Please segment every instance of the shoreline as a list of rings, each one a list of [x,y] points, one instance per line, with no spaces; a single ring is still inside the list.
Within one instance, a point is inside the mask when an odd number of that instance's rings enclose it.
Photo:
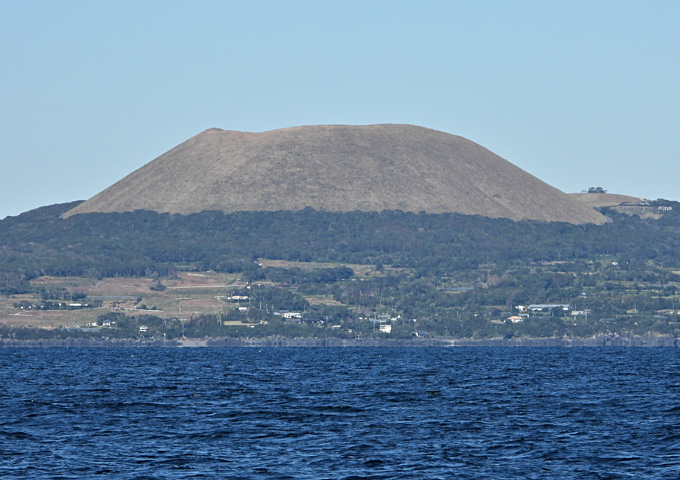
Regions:
[[[257,338],[189,338],[174,340],[132,339],[108,339],[18,340],[4,339],[0,340],[0,348],[116,348],[277,348],[296,347],[319,348],[385,347],[389,348],[466,347],[559,347],[567,348],[576,347],[668,347],[675,348],[680,347],[680,338],[668,335],[625,336],[615,335],[599,335],[594,337],[584,338],[565,338],[559,337],[537,338],[493,338],[489,339],[449,338],[442,337],[427,339],[388,339],[376,338],[354,339],[328,338],[297,338],[279,337]]]

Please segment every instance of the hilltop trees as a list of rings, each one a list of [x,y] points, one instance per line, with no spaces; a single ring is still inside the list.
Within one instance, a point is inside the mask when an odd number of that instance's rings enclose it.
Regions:
[[[606,193],[608,192],[601,187],[589,187],[588,189],[583,191],[583,193],[597,193],[601,194]]]

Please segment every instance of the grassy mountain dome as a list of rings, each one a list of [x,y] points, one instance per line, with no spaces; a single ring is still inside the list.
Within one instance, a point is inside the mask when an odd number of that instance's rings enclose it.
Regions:
[[[228,212],[298,210],[308,207],[330,211],[370,211],[397,210],[434,213],[452,212],[517,220],[529,219],[575,223],[604,223],[603,216],[470,140],[446,133],[417,126],[386,124],[365,126],[324,125],[298,127],[255,133],[209,129],[193,137],[150,162],[92,198],[67,212],[65,216],[82,213],[134,211],[140,209],[183,214],[212,210]]]

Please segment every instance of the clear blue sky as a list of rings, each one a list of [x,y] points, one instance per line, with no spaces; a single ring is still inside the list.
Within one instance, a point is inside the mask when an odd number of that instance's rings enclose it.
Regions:
[[[664,1],[332,1],[66,1],[0,0],[0,219],[41,206],[88,198],[205,128],[258,131],[308,124],[410,123],[464,136],[494,151],[512,163],[567,193],[598,185],[613,193],[680,200],[680,1]]]

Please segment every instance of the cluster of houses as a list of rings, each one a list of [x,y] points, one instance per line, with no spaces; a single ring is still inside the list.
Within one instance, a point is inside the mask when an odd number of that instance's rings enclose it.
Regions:
[[[84,303],[45,301],[40,301],[34,302],[23,300],[14,304],[14,308],[25,310],[71,310],[89,308],[94,307],[95,305]]]
[[[236,302],[240,304],[241,301],[249,301],[249,296],[247,295],[233,295],[226,298],[232,302]],[[242,306],[240,305],[236,308],[241,312],[246,312],[250,309],[249,308],[248,306]]]
[[[302,318],[302,313],[300,312],[292,312],[285,310],[281,310],[279,311],[274,313],[275,316],[282,316],[284,319],[289,320],[301,320]]]
[[[505,320],[515,323],[519,323],[524,321],[524,319],[529,318],[532,314],[536,314],[552,312],[556,310],[564,312],[569,312],[569,315],[574,316],[584,316],[586,317],[591,314],[590,309],[580,310],[574,310],[570,304],[532,304],[527,306],[519,305],[514,308],[518,310],[518,314],[509,317]]]
[[[378,328],[381,333],[385,333],[390,334],[392,331],[392,324],[402,318],[400,314],[395,317],[393,317],[387,314],[379,314],[372,318],[359,317],[359,320],[368,320],[374,323]]]
[[[652,203],[646,199],[642,198],[635,202],[623,202],[618,205],[624,207],[651,207]],[[667,212],[672,211],[673,207],[671,206],[657,206],[657,211],[663,213]]]
[[[527,306],[521,305],[516,306],[515,309],[519,311],[518,315],[514,315],[507,318],[507,320],[513,323],[518,323],[523,322],[525,318],[529,318],[530,314],[551,312],[557,309],[566,312],[572,310],[571,304],[532,304]]]
[[[384,314],[382,314],[370,320],[375,322],[380,332],[387,333],[391,333],[392,329],[392,324],[389,322],[394,322],[400,318],[400,316],[394,317]],[[283,317],[284,320],[293,323],[301,323],[303,318],[303,312],[284,310],[280,310],[273,313],[277,316]],[[233,302],[249,301],[249,296],[245,295],[232,295],[226,298]],[[248,311],[249,307],[238,305],[238,310],[243,312]],[[310,323],[324,323],[320,320],[318,321],[313,321]],[[340,326],[332,326],[338,328]]]

